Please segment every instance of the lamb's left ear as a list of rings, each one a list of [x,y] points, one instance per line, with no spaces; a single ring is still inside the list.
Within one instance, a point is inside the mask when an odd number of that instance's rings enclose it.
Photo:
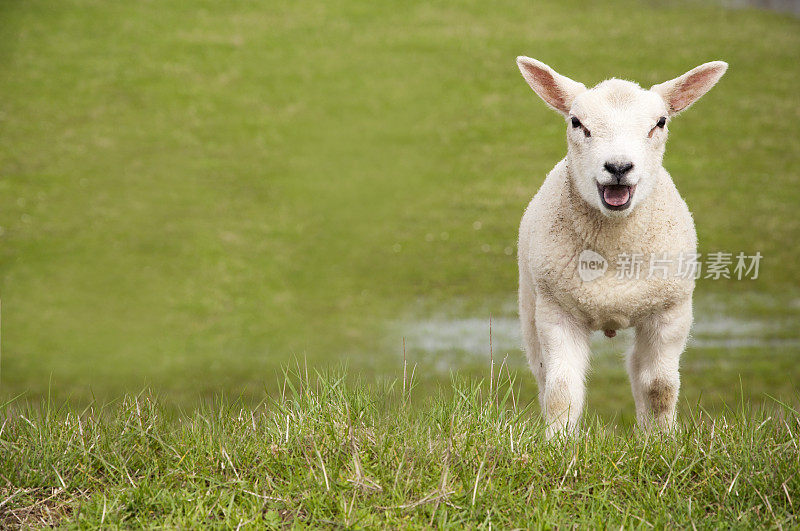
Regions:
[[[532,89],[551,107],[565,115],[568,115],[575,97],[586,90],[585,86],[581,83],[559,74],[547,65],[530,57],[520,56],[517,60],[517,64],[523,76]]]
[[[671,115],[678,113],[691,105],[712,88],[728,69],[728,63],[721,61],[713,61],[699,66],[674,79],[652,86],[650,90],[659,94],[667,104],[668,110]]]

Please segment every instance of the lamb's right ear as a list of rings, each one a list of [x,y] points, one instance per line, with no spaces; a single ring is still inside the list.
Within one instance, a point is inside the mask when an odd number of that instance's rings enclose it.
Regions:
[[[564,115],[568,115],[575,97],[587,89],[583,84],[561,75],[545,64],[529,57],[519,56],[517,60],[517,64],[523,76],[532,89],[551,107]]]

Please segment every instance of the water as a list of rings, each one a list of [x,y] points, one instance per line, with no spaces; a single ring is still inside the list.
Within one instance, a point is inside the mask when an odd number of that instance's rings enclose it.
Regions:
[[[796,334],[795,319],[762,316],[744,311],[741,297],[726,303],[717,296],[696,298],[695,320],[687,348],[691,350],[723,349],[728,350],[761,348],[770,351],[777,348],[800,351],[800,338]],[[427,316],[401,320],[392,324],[388,335],[395,341],[400,336],[405,338],[407,354],[445,374],[460,365],[485,362],[490,353],[489,316],[451,316],[442,311]],[[524,365],[519,319],[510,309],[513,301],[503,306],[507,314],[491,318],[491,348],[493,356],[499,360],[507,355],[512,366]],[[633,330],[621,330],[614,339],[606,338],[600,331],[592,335],[592,350],[596,357],[616,356],[625,352],[632,342]]]

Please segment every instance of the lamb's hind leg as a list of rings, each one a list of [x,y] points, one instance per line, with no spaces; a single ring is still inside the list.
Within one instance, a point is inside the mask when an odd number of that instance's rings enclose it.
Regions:
[[[691,299],[683,303],[666,312],[656,315],[637,325],[633,350],[628,359],[628,370],[637,411],[637,421],[642,429],[648,430],[654,427],[660,429],[670,429],[674,427],[677,401],[680,384],[679,371],[679,361],[686,344],[692,321]]]

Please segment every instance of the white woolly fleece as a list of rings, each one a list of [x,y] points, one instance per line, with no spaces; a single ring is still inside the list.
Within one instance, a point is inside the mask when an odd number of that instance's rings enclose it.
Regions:
[[[569,311],[579,323],[592,330],[614,330],[635,326],[639,322],[691,298],[695,280],[672,275],[647,277],[646,263],[639,279],[618,279],[613,262],[619,254],[637,254],[647,258],[665,253],[674,258],[696,252],[697,240],[692,216],[665,169],[660,169],[653,191],[648,198],[626,217],[608,217],[584,201],[578,194],[569,175],[570,169],[565,159],[556,165],[528,206],[522,219],[519,235],[520,300],[534,304],[537,294],[541,293]],[[611,264],[602,277],[588,282],[583,281],[578,274],[578,256],[585,250],[593,250],[608,260]]]

